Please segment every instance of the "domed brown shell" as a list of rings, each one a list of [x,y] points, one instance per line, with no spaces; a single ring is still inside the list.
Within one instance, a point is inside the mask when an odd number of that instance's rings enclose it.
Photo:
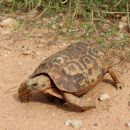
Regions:
[[[47,74],[53,81],[58,89],[65,91],[74,93],[87,89],[98,81],[100,81],[103,77],[105,74],[107,70],[107,67],[104,61],[104,55],[93,43],[89,42],[85,43],[79,42],[78,43],[68,46],[67,48],[56,53],[44,60],[34,72],[31,76],[31,78],[41,74]]]

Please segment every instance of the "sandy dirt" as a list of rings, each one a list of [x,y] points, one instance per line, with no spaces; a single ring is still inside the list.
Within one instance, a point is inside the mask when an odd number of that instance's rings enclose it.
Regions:
[[[127,102],[130,101],[130,63],[124,63],[126,67],[117,67],[116,69],[122,74],[123,80],[125,84],[125,89],[117,91],[111,83],[110,81],[112,81],[109,75],[105,76],[105,80],[101,83],[94,89],[88,93],[88,96],[93,97],[97,103],[97,108],[93,109],[83,112],[74,111],[70,109],[66,106],[59,102],[52,102],[47,98],[44,95],[40,94],[34,96],[29,103],[21,103],[18,98],[17,90],[21,82],[23,82],[34,70],[38,66],[41,61],[50,55],[62,49],[69,44],[65,44],[65,46],[59,47],[59,44],[46,44],[46,41],[51,39],[52,35],[48,36],[42,33],[43,34],[36,37],[28,38],[22,38],[19,33],[15,33],[10,35],[0,34],[0,129],[3,130],[73,130],[74,128],[65,125],[65,121],[69,119],[74,119],[82,121],[84,126],[81,130],[126,130],[130,129],[126,125],[130,120],[130,107]],[[110,99],[102,102],[98,100],[99,96],[104,93],[110,94]]]

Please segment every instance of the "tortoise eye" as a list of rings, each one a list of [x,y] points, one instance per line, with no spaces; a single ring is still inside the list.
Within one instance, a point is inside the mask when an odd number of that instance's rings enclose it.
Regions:
[[[31,85],[33,86],[31,87],[34,87],[39,86],[37,85],[39,84],[35,83]]]

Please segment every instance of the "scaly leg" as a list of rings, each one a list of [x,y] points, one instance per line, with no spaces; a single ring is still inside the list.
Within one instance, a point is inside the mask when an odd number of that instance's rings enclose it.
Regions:
[[[66,101],[67,102],[71,105],[79,110],[85,111],[86,110],[96,107],[96,103],[93,99],[85,97],[84,96],[79,98],[79,97],[76,96],[70,93],[64,92],[63,96]]]
[[[124,86],[124,85],[120,77],[115,71],[113,68],[109,68],[108,71],[108,72],[114,81],[115,83],[116,88],[118,89],[122,89]]]
[[[50,88],[43,92],[43,93],[48,94],[49,94],[60,99],[63,99],[62,95],[58,93],[56,88],[52,87],[53,88]]]

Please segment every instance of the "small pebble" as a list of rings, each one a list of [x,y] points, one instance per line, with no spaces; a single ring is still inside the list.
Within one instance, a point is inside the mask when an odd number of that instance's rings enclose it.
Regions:
[[[8,57],[8,55],[6,54],[4,54],[4,57]]]
[[[37,37],[42,37],[44,35],[42,34],[37,34]]]
[[[129,129],[130,127],[130,120],[127,124],[126,122],[126,125]]]
[[[25,55],[30,55],[31,53],[31,51],[29,50],[27,50],[22,53]]]
[[[20,66],[24,65],[20,62],[17,64]]]
[[[39,55],[38,56],[42,54],[43,53],[39,51],[35,53],[37,54],[35,55]]]
[[[59,43],[59,47],[61,48],[66,46],[66,43]]]
[[[7,18],[3,20],[0,24],[1,26],[12,29],[18,25],[18,23],[15,19],[11,18]]]
[[[102,94],[99,98],[100,101],[103,101],[109,99],[111,97],[106,93],[104,94]]]
[[[70,126],[76,129],[79,128],[77,129],[82,128],[83,128],[83,124],[81,120],[79,120],[69,119],[65,121],[65,125],[68,126]]]
[[[118,24],[119,29],[122,29],[128,24],[124,22],[119,22],[119,26]]]
[[[55,116],[57,114],[53,113],[52,112],[52,116]]]
[[[121,21],[124,22],[128,23],[127,22],[128,20],[127,16],[123,16],[122,18],[121,16]]]
[[[93,126],[96,127],[99,125],[96,123],[94,123]]]

